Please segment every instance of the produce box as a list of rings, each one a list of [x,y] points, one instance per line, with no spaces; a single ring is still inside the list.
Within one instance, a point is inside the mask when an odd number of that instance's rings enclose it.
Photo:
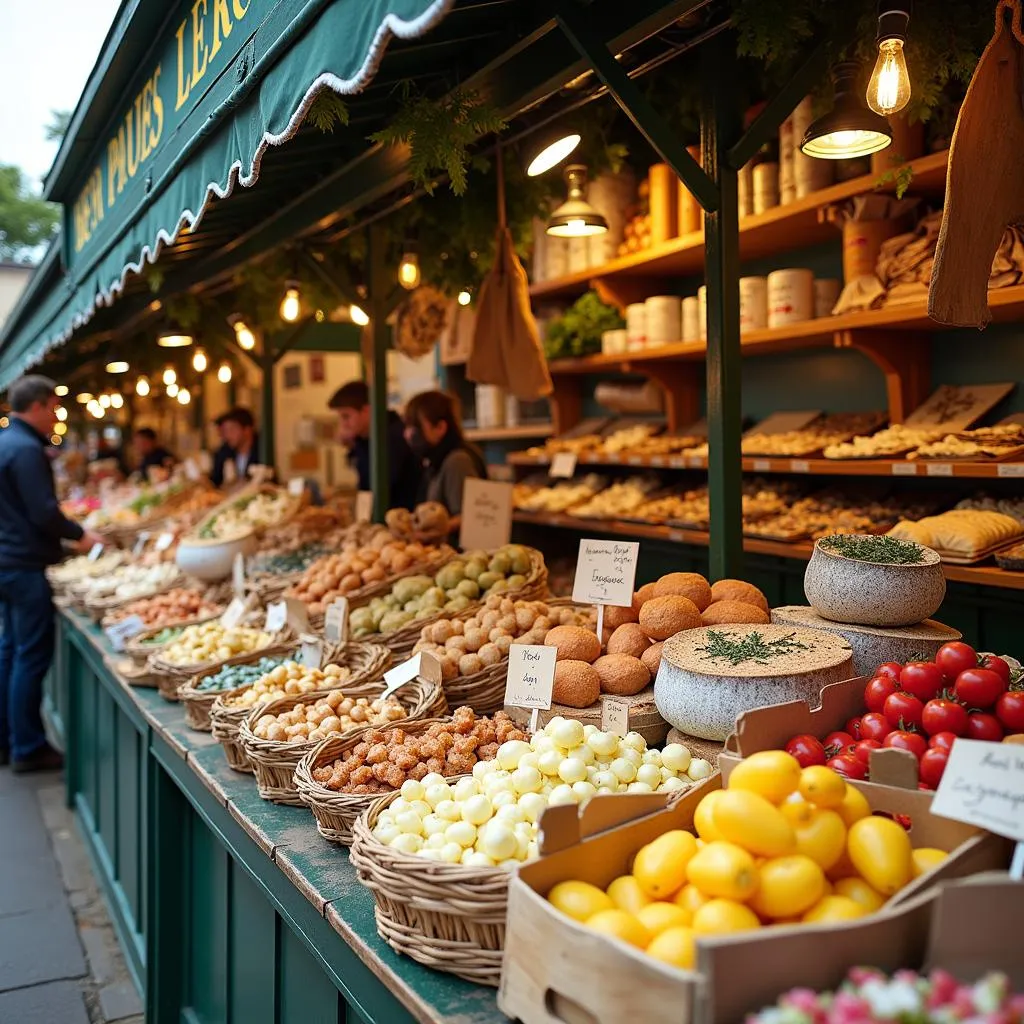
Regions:
[[[860,961],[893,969],[923,957],[929,903],[938,882],[1007,866],[1011,844],[973,827],[931,815],[929,794],[877,786],[863,788],[875,812],[909,815],[914,846],[932,846],[951,852],[949,857],[905,888],[880,913],[840,924],[781,926],[698,941],[698,970],[675,969],[646,956],[642,951],[594,932],[554,908],[544,897],[557,882],[573,879],[587,881],[603,889],[615,878],[627,872],[638,849],[670,829],[691,829],[695,810],[702,797],[722,784],[716,775],[671,806],[652,812],[650,798],[627,795],[596,797],[580,813],[575,806],[555,807],[544,813],[542,857],[523,866],[510,882],[505,952],[498,1002],[503,1012],[528,1024],[563,1024],[567,1021],[615,1024],[631,1018],[653,1024],[733,1024],[795,985],[827,986],[838,983],[850,965]]]

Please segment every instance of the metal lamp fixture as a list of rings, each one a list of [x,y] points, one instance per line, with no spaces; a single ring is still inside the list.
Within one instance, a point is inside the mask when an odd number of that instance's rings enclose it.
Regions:
[[[157,341],[158,347],[171,348],[175,348],[188,347],[192,345],[194,340],[191,335],[180,333],[173,333],[169,331],[159,335]]]
[[[250,351],[254,349],[256,342],[255,336],[253,332],[248,326],[240,314],[236,314],[229,318],[229,323],[233,328],[239,347],[246,351]]]
[[[835,98],[832,110],[816,120],[809,126],[801,142],[801,152],[812,157],[836,160],[866,156],[884,149],[892,143],[892,132],[887,120],[864,106],[858,84],[860,65],[858,61],[841,61],[833,67]]]
[[[879,52],[866,92],[866,100],[869,108],[879,115],[887,117],[898,112],[906,107],[911,97],[911,84],[904,51],[912,5],[911,0],[881,0],[878,6],[878,30],[876,38]]]
[[[544,132],[538,136],[535,143],[529,151],[530,157],[526,172],[529,177],[538,176],[559,165],[573,153],[581,142],[581,134],[565,126]]]
[[[587,187],[587,171],[585,165],[575,164],[566,168],[565,177],[568,187],[568,199],[551,214],[546,229],[547,234],[567,238],[584,237],[601,234],[608,232],[608,222],[586,199]]]

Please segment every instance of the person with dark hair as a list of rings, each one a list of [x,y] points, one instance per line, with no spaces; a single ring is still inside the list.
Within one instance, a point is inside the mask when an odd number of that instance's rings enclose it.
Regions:
[[[221,486],[225,482],[231,483],[231,471],[225,468],[230,464],[234,469],[234,480],[243,482],[247,480],[250,467],[262,464],[258,449],[259,441],[252,412],[245,407],[234,407],[217,419],[224,443],[231,454],[220,465],[220,479],[216,475],[217,467],[216,462],[211,478],[216,486]]]
[[[217,417],[214,421],[221,443],[213,454],[210,475],[210,479],[214,486],[219,488],[223,486],[226,478],[226,467],[229,463],[233,463],[235,453],[226,440],[225,431],[226,413]]]
[[[137,470],[144,477],[148,479],[150,469],[155,468],[163,470],[168,470],[172,468],[176,460],[173,454],[159,443],[156,431],[148,427],[143,427],[135,430],[133,438],[133,447],[138,460]]]
[[[329,407],[337,412],[339,421],[338,440],[350,449],[351,462],[358,475],[358,488],[364,491],[371,491],[370,417],[369,388],[364,381],[351,381],[337,390],[330,400]],[[415,457],[405,439],[403,421],[394,411],[388,411],[388,436],[389,507],[411,509],[415,506],[420,486],[421,469],[419,460]]]
[[[427,391],[414,396],[405,407],[405,436],[414,453],[423,460],[424,472],[420,500],[440,502],[447,508],[456,527],[461,513],[464,483],[467,478],[487,478],[486,464],[480,451],[464,438],[455,400],[442,391]]]
[[[31,374],[15,382],[7,392],[11,412],[9,428],[0,433],[0,764],[11,763],[15,772],[60,769],[64,758],[47,743],[41,716],[42,682],[52,662],[54,646],[54,608],[45,569],[63,558],[62,540],[70,541],[82,553],[104,540],[65,517],[59,508],[48,450],[59,401],[55,393],[55,381]]]

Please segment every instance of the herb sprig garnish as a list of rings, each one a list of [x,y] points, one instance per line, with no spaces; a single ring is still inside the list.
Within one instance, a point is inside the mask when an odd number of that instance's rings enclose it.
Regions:
[[[741,637],[731,634],[709,631],[707,635],[708,643],[695,649],[706,654],[705,660],[727,659],[733,666],[749,661],[759,664],[767,664],[769,659],[801,650],[810,650],[807,645],[795,639],[793,633],[767,642],[761,633],[755,631]]]
[[[838,534],[823,538],[819,541],[821,547],[828,551],[853,560],[882,564],[919,564],[925,560],[925,551],[920,545],[888,536]]]

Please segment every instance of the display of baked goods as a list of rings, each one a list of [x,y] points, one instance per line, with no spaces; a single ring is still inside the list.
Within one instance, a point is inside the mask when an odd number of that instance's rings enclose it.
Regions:
[[[880,426],[885,421],[885,414],[878,412],[844,413],[822,416],[803,429],[773,433],[758,433],[756,427],[743,437],[741,444],[742,454],[749,456],[808,456],[857,436],[867,434]]]
[[[224,540],[242,537],[256,530],[262,530],[280,525],[294,511],[296,501],[285,489],[270,488],[244,495],[226,505],[203,524],[198,533],[199,538],[205,540]]]
[[[240,692],[224,700],[225,707],[244,708],[266,703],[289,696],[296,696],[320,690],[328,690],[344,684],[351,675],[350,669],[334,664],[329,664],[320,669],[311,669],[295,661],[285,661],[250,679],[247,672],[236,685],[247,687]],[[267,660],[261,659],[260,664]]]
[[[1020,542],[1000,551],[996,553],[996,562],[1002,568],[1009,571],[1024,572],[1024,542]]]
[[[936,441],[923,445],[907,457],[911,458],[934,459],[969,459],[978,460],[1006,458],[1024,454],[1024,425],[1011,423],[948,434]]]
[[[302,743],[317,742],[329,736],[342,734],[354,729],[387,725],[407,717],[407,710],[393,697],[382,698],[348,697],[340,690],[333,690],[314,703],[299,703],[290,709],[279,713],[262,715],[253,725],[253,735],[260,739],[284,743]]]
[[[169,664],[184,668],[225,660],[243,654],[259,650],[270,645],[273,635],[263,631],[243,626],[228,628],[217,619],[204,623],[191,625],[185,628],[180,635],[161,652],[160,658]]]
[[[105,599],[130,600],[155,594],[180,576],[180,570],[172,563],[161,562],[150,566],[137,563],[124,564],[102,575],[86,578],[76,588],[76,592],[86,601]]]
[[[586,501],[568,509],[568,514],[577,517],[610,518],[626,516],[642,505],[648,495],[659,488],[660,482],[656,477],[644,476],[635,476],[623,481],[615,482]]]
[[[607,485],[607,479],[597,474],[589,474],[583,477],[560,482],[554,485],[538,487],[527,496],[518,497],[514,492],[513,498],[516,507],[524,511],[557,513],[565,511],[590,499]]]
[[[223,610],[222,606],[208,600],[201,591],[189,588],[174,588],[161,594],[131,601],[108,613],[103,620],[104,625],[110,625],[136,615],[147,629],[156,628],[164,625],[217,615]]]
[[[971,509],[1000,512],[1024,523],[1024,497],[994,497],[983,493],[963,499],[956,504],[956,509]]]
[[[829,445],[822,450],[824,457],[830,459],[844,459],[885,458],[904,455],[919,448],[924,445],[938,440],[948,432],[937,427],[912,427],[901,424],[895,424],[871,435],[856,436],[850,441]]]
[[[970,509],[956,509],[934,516],[930,516],[915,522],[901,521],[890,531],[890,535],[932,548],[941,554],[966,559],[984,556],[1000,546],[1024,536],[1024,525],[1016,519],[999,512]]]

